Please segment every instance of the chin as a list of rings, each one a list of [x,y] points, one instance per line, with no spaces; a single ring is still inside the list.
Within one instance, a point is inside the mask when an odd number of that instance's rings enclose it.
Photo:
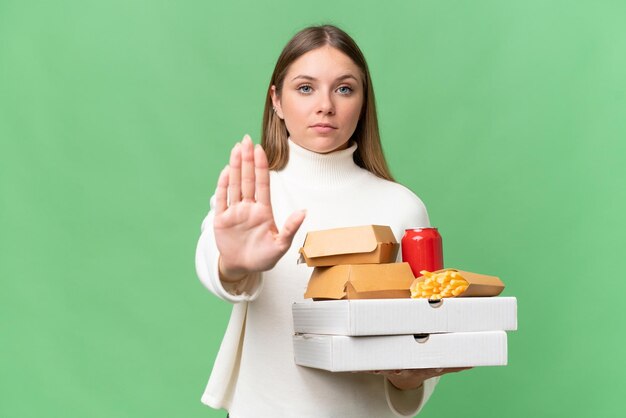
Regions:
[[[324,136],[317,136],[312,138],[310,137],[303,141],[297,139],[292,136],[291,140],[300,146],[310,151],[315,152],[321,154],[327,154],[339,149],[344,149],[348,147],[349,139],[342,141],[335,138]]]
[[[324,138],[319,138],[314,141],[310,149],[311,150],[318,153],[325,154],[330,153],[339,149],[344,149],[348,147],[348,140],[342,142],[336,141],[324,141]]]

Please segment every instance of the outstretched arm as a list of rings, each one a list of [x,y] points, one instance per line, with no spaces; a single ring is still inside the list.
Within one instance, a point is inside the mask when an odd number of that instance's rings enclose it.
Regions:
[[[288,218],[280,232],[275,223],[271,203],[269,174],[267,156],[260,145],[254,147],[250,138],[247,134],[241,144],[236,144],[231,153],[230,164],[220,173],[216,193],[216,210],[214,222],[215,238],[220,254],[220,271],[224,281],[237,281],[252,273],[270,270],[288,250],[295,234],[304,220],[305,215],[304,211],[296,211]]]
[[[237,143],[231,151],[229,164],[223,169],[219,177],[211,211],[203,223],[203,229],[196,252],[196,268],[201,281],[212,291],[222,298],[235,302],[251,299],[233,297],[243,292],[258,293],[259,276],[261,272],[271,269],[288,250],[295,234],[304,220],[305,211],[296,211],[288,218],[280,232],[275,223],[271,204],[269,172],[267,157],[261,146],[254,146],[250,138],[247,134],[241,143]]]

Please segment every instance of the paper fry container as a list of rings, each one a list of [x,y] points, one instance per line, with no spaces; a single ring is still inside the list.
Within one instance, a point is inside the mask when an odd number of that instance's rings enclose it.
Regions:
[[[455,297],[480,297],[497,296],[502,292],[505,286],[503,282],[498,277],[480,274],[456,269],[449,268],[438,270],[433,272],[434,274],[449,271],[455,271],[464,279],[468,282],[468,288],[462,293]],[[425,281],[425,276],[421,276],[415,281]]]

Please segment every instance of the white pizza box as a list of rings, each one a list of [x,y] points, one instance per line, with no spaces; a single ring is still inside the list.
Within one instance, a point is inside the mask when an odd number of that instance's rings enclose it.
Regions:
[[[354,337],[333,335],[297,334],[293,336],[295,364],[336,372],[401,369],[494,366],[507,365],[507,336],[505,331],[487,331],[485,332],[473,332],[419,335],[365,336]]]
[[[365,299],[310,301],[294,303],[292,309],[295,333],[323,334],[352,336],[430,333],[494,331],[512,331],[517,329],[517,301],[515,297],[474,297],[470,298],[445,298],[434,304],[425,299]]]

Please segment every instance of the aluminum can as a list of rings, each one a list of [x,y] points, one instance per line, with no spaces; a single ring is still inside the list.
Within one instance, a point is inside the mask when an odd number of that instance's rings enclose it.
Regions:
[[[443,262],[442,239],[437,228],[411,228],[406,230],[401,242],[402,258],[403,262],[408,262],[412,270],[414,277],[419,277],[422,270],[433,271],[438,270],[443,268]]]

